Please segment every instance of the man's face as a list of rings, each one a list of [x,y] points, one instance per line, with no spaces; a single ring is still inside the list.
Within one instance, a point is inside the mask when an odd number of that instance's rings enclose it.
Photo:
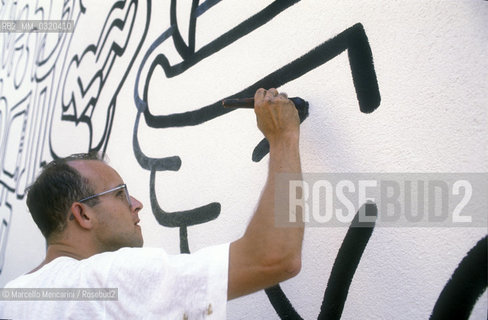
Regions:
[[[88,210],[92,210],[93,224],[92,234],[100,252],[117,250],[123,247],[142,247],[143,243],[143,239],[141,229],[138,224],[139,220],[138,213],[143,206],[137,199],[130,197],[131,204],[128,203],[126,194],[124,188],[119,189],[102,195],[98,197],[98,203],[92,207],[86,206]],[[79,161],[74,161],[70,164],[79,171],[81,175],[87,178],[96,194],[112,189],[123,184],[124,182],[115,170],[103,162],[95,160],[81,160]]]

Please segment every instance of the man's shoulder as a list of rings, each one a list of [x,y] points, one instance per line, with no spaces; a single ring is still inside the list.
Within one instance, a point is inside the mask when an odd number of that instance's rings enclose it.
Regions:
[[[51,286],[53,279],[61,279],[65,277],[68,278],[73,276],[73,271],[76,270],[76,266],[78,265],[79,261],[73,258],[62,256],[53,260],[34,271],[27,273],[21,275],[8,282],[5,286],[5,288],[22,288]]]

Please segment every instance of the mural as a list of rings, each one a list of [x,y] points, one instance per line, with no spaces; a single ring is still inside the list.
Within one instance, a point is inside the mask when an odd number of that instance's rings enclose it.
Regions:
[[[189,159],[182,155],[159,150],[164,156],[156,156],[144,143],[143,127],[162,133],[169,129],[189,130],[230,116],[235,110],[221,108],[221,99],[251,97],[257,88],[282,87],[320,68],[338,62],[340,56],[346,57],[359,115],[376,114],[382,110],[383,87],[378,84],[375,49],[368,39],[369,24],[357,20],[298,54],[286,54],[286,62],[263,75],[248,78],[230,93],[215,97],[212,101],[187,105],[181,110],[174,110],[169,100],[158,101],[156,106],[149,98],[152,85],[164,85],[182,78],[223,51],[237,47],[242,39],[250,39],[286,14],[294,11],[301,0],[277,0],[264,2],[246,18],[224,28],[212,38],[199,42],[201,21],[227,2],[218,0],[168,1],[163,4],[149,1],[127,0],[98,2],[72,0],[60,2],[47,1],[1,2],[0,7],[0,20],[72,20],[75,25],[73,33],[0,33],[0,276],[4,265],[11,223],[15,218],[13,202],[24,199],[26,189],[46,162],[75,152],[97,151],[107,153],[116,114],[135,112],[131,122],[132,149],[140,168],[148,172],[146,185],[154,217],[159,226],[179,229],[179,252],[190,253],[188,227],[206,224],[220,217],[222,206],[217,193],[214,201],[194,208],[166,209],[155,188],[162,173],[171,172],[178,174],[182,165]],[[465,255],[446,283],[431,312],[431,319],[468,319],[479,298],[487,289],[488,240],[485,235]],[[360,224],[356,215],[342,240],[326,285],[317,319],[339,319],[343,316],[350,288],[375,230],[375,223]],[[278,317],[282,319],[303,319],[280,285],[264,291]],[[267,140],[256,141],[248,159],[249,165],[261,162],[269,152]],[[304,125],[318,115],[317,105],[311,104],[308,116],[302,115],[301,120]],[[377,217],[379,213],[375,203],[363,203],[367,215]],[[123,88],[130,90],[133,100],[121,102],[120,98]],[[212,81],[218,75],[206,74],[205,81]],[[150,17],[158,16],[167,23],[161,24]]]
[[[75,26],[73,33],[2,33],[0,93],[1,108],[0,141],[1,158],[0,163],[1,224],[0,233],[0,272],[4,261],[4,256],[8,238],[9,225],[12,218],[11,198],[23,199],[26,187],[33,181],[42,165],[51,159],[77,152],[98,151],[105,153],[116,106],[117,95],[144,39],[149,23],[150,2],[119,1],[105,5],[105,15],[98,22],[93,10],[101,10],[101,6],[86,8],[82,1],[73,0],[62,3],[40,2],[34,4],[4,3],[0,9],[0,20],[54,20],[73,21]],[[95,38],[86,38],[86,28],[91,25],[100,26]],[[15,90],[16,94],[14,100],[9,93]],[[65,141],[70,141],[71,149],[66,147]],[[133,28],[139,19],[138,29]]]
[[[371,49],[363,25],[358,23],[314,48],[307,53],[230,96],[222,97],[210,105],[192,107],[190,112],[156,115],[151,112],[147,97],[150,83],[159,80],[153,75],[156,69],[161,67],[167,78],[177,77],[203,60],[270,21],[284,10],[293,10],[292,6],[299,1],[274,1],[265,8],[198,50],[195,50],[196,28],[198,18],[219,1],[207,1],[198,6],[198,1],[193,1],[188,23],[189,27],[188,44],[183,39],[176,20],[177,0],[172,0],[169,13],[171,24],[151,45],[139,67],[134,88],[134,98],[138,113],[135,121],[133,145],[135,155],[140,165],[150,172],[150,190],[151,207],[157,221],[165,227],[178,227],[180,231],[180,251],[185,254],[190,252],[188,241],[187,227],[207,222],[217,218],[221,210],[220,204],[215,202],[193,209],[174,212],[168,212],[161,208],[155,190],[155,179],[157,171],[178,171],[183,160],[178,156],[170,156],[162,158],[151,158],[145,154],[140,145],[138,136],[139,124],[143,115],[147,126],[157,129],[176,127],[197,126],[234,110],[221,108],[221,100],[229,98],[249,97],[259,88],[279,87],[299,77],[332,59],[347,50],[354,85],[361,113],[371,113],[380,106],[380,95],[374,67]],[[348,289],[367,243],[374,229],[374,225],[357,227],[357,216],[351,226],[336,259],[327,287],[318,319],[340,319],[347,296]],[[302,319],[294,309],[279,285],[265,291],[278,314],[283,319]],[[475,303],[486,287],[486,276],[478,279],[476,288],[464,289],[465,304],[459,305],[455,313],[467,318]],[[172,42],[182,61],[174,64],[162,53],[152,54],[168,41]],[[445,307],[453,305],[454,297],[447,297],[449,293],[443,293],[431,317],[435,319],[439,313],[451,313]],[[252,155],[252,161],[259,162],[269,151],[269,147],[264,139],[257,144]],[[487,269],[486,251],[478,249],[470,259],[480,262],[477,266],[480,275]],[[458,279],[471,272],[474,265],[463,262],[456,272]],[[459,292],[459,284],[451,280],[446,287],[450,293]],[[375,204],[365,204],[368,215],[377,216],[377,210]],[[145,79],[143,87],[143,95],[139,92],[141,77]],[[486,239],[480,240],[481,246],[486,245]]]
[[[160,129],[173,127],[196,126],[235,110],[222,108],[221,100],[225,98],[249,97],[260,87],[268,88],[279,87],[297,78],[332,59],[344,51],[347,50],[360,110],[365,113],[373,112],[380,105],[380,96],[373,64],[371,49],[362,25],[358,23],[335,37],[312,49],[306,54],[262,78],[231,96],[223,97],[210,105],[195,108],[191,111],[166,115],[153,115],[147,102],[147,92],[151,81],[158,81],[152,77],[156,68],[162,68],[166,77],[173,78],[185,72],[199,62],[244,36],[257,29],[294,4],[299,1],[275,1],[262,10],[195,52],[196,19],[219,1],[205,2],[200,6],[194,0],[190,14],[188,44],[183,41],[176,20],[177,0],[172,0],[170,12],[171,27],[164,31],[152,44],[150,49],[145,55],[138,72],[135,87],[135,102],[138,112],[134,128],[134,138],[133,145],[135,154],[140,165],[151,172],[150,192],[152,210],[158,222],[163,226],[180,228],[181,252],[189,252],[187,236],[187,226],[204,223],[217,218],[221,208],[219,203],[211,203],[201,207],[177,212],[166,212],[160,206],[154,191],[155,175],[156,171],[178,171],[182,161],[179,156],[170,156],[157,159],[147,157],[141,149],[138,136],[139,122],[142,114],[148,127]],[[158,53],[152,61],[147,60],[157,48],[167,41],[172,41],[183,62],[172,65],[163,53]],[[251,160],[258,162],[269,152],[269,145],[263,140],[255,147]],[[151,64],[145,76],[144,95],[142,99],[138,91],[142,71],[147,63]]]

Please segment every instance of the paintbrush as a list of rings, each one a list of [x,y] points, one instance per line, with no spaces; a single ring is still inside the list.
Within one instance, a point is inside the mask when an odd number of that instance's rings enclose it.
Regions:
[[[254,109],[254,98],[231,98],[222,100],[222,106],[226,108],[247,108]],[[298,97],[289,98],[294,104],[298,112],[301,123],[308,115],[309,113],[309,106],[308,102]]]

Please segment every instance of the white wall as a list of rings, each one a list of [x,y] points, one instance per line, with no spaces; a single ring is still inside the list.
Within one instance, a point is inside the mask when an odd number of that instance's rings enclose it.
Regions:
[[[146,246],[161,246],[174,254],[180,251],[179,229],[159,225],[151,208],[150,189],[155,189],[155,202],[166,212],[183,211],[218,202],[222,210],[207,209],[199,212],[219,214],[214,220],[187,228],[190,251],[212,244],[231,241],[241,235],[253,212],[266,176],[268,156],[255,163],[250,156],[261,138],[252,110],[239,110],[224,114],[215,104],[222,99],[246,90],[246,94],[255,90],[257,81],[289,64],[297,68],[266,84],[279,84],[279,89],[310,102],[310,114],[301,127],[301,151],[304,172],[442,172],[487,172],[487,85],[488,1],[297,1],[201,1],[196,22],[194,49],[189,44],[191,1],[177,1],[177,26],[182,36],[179,53],[173,36],[164,33],[170,28],[170,1],[135,1],[125,3],[123,8],[110,11],[113,3],[92,0],[68,2],[64,11],[61,2],[21,1],[0,6],[0,20],[63,19],[76,21],[75,33],[0,33],[0,167],[1,270],[0,285],[36,266],[44,256],[44,243],[25,206],[25,188],[33,180],[43,162],[59,156],[96,149],[106,153],[129,187],[130,193],[146,204],[141,217]],[[441,292],[464,257],[487,232],[486,225],[481,227],[375,228],[357,266],[340,319],[428,319]],[[280,286],[303,319],[317,318],[336,256],[348,229],[322,226],[306,229],[302,273]],[[319,61],[334,48],[328,41],[358,23],[363,25],[373,57],[381,103],[372,113],[361,113],[352,76],[363,71],[351,71],[347,51]],[[228,319],[279,319],[265,292],[261,292],[228,303]],[[486,319],[488,306],[486,291],[475,305],[470,319]],[[177,156],[182,162],[178,171],[166,162],[158,168],[147,158],[159,159]],[[146,101],[139,104],[140,110],[147,106],[157,122],[149,125],[138,111],[135,96]],[[320,45],[321,53],[301,67],[292,63]],[[160,64],[148,72],[162,54],[176,74],[165,74]],[[176,119],[177,114],[192,111],[198,124]],[[115,19],[125,20],[124,29],[109,28]],[[243,22],[249,29],[234,29]],[[154,183],[149,180],[154,169]],[[300,74],[309,65],[310,71]]]

